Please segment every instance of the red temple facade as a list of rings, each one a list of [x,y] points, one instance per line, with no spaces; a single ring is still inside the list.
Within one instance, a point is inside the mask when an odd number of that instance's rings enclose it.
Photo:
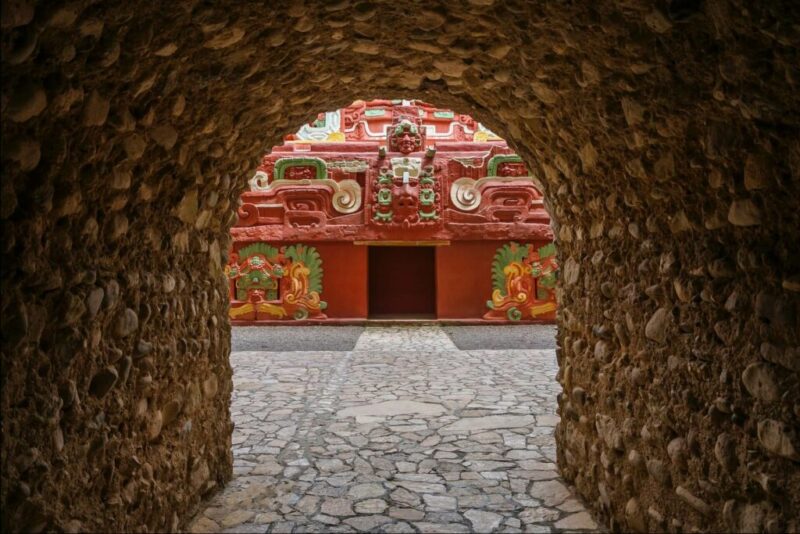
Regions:
[[[232,231],[233,243],[226,272],[230,283],[230,316],[235,325],[279,321],[346,321],[374,319],[414,318],[462,321],[553,321],[556,308],[555,285],[558,268],[549,220],[541,193],[522,160],[498,137],[471,118],[418,101],[373,100],[321,115],[267,154],[240,199],[239,218]]]

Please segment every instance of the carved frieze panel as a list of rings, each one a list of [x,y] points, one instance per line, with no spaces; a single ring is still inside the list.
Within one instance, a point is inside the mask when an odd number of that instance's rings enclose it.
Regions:
[[[326,302],[321,300],[323,271],[321,257],[315,248],[299,244],[275,248],[266,243],[254,243],[232,253],[225,271],[230,284],[231,302],[229,313],[231,319],[246,320],[283,320],[322,319],[327,318],[322,311],[327,307]]]
[[[397,157],[389,160],[390,165],[382,168],[372,184],[372,223],[387,227],[399,227],[408,228],[412,226],[436,224],[440,219],[441,203],[440,184],[434,173],[433,165],[423,166],[423,158]]]
[[[531,244],[523,245],[513,242],[504,245],[497,250],[492,265],[492,278],[493,288],[491,299],[487,302],[488,312],[484,315],[484,319],[517,321],[552,316],[557,306],[555,293],[558,271],[555,245],[551,243],[538,248]]]

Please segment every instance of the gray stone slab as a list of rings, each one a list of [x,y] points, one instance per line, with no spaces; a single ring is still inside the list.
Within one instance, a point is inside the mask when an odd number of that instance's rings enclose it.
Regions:
[[[276,352],[299,351],[348,351],[353,350],[358,339],[364,330],[363,326],[309,326],[296,325],[292,326],[232,326],[232,338],[231,347],[232,351],[259,351]]]
[[[434,415],[438,415],[447,411],[439,404],[427,403],[409,400],[398,400],[394,401],[386,401],[379,403],[351,407],[341,410],[337,413],[337,417],[347,417],[363,415],[370,416],[389,416],[405,414]]]
[[[442,326],[442,329],[460,350],[518,350],[541,349],[555,349],[556,329],[555,325],[471,325],[469,326]]]
[[[490,415],[490,416],[462,418],[455,422],[438,429],[441,434],[448,433],[457,433],[476,432],[494,429],[507,429],[525,427],[533,424],[535,420],[533,416],[527,415]]]

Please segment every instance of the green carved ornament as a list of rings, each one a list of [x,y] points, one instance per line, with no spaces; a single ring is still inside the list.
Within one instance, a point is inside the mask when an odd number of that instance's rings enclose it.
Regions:
[[[377,197],[378,204],[383,205],[391,205],[392,195],[391,190],[387,189],[379,189]]]
[[[424,220],[434,220],[438,219],[438,214],[435,209],[434,211],[430,212],[426,212],[420,211],[418,212],[421,219]]]
[[[497,155],[492,157],[489,161],[487,165],[487,176],[497,176],[498,166],[503,163],[522,163],[523,161],[521,157],[517,155],[506,154],[504,155]]]
[[[313,167],[316,172],[316,179],[327,179],[327,164],[323,159],[311,157],[305,157],[301,158],[281,158],[276,161],[274,169],[274,180],[284,180],[287,169],[294,167],[309,166]]]
[[[516,307],[512,307],[507,310],[506,314],[508,319],[512,321],[517,321],[521,320],[522,316],[522,312],[517,308]]]
[[[421,189],[419,192],[419,200],[422,205],[428,206],[433,204],[435,199],[435,191],[432,189]]]

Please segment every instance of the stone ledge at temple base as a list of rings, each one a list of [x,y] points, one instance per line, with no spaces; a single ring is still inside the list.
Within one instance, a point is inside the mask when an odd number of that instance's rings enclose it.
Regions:
[[[540,324],[545,325],[556,324],[555,319],[525,320],[510,322],[499,322],[491,320],[471,318],[434,319],[418,318],[383,318],[375,319],[353,318],[329,318],[324,319],[308,320],[245,320],[231,322],[235,326],[315,326],[319,325],[338,326],[379,326],[400,324],[405,325],[435,325],[440,326],[457,325],[496,325],[501,324],[505,326],[524,325],[533,325]]]

